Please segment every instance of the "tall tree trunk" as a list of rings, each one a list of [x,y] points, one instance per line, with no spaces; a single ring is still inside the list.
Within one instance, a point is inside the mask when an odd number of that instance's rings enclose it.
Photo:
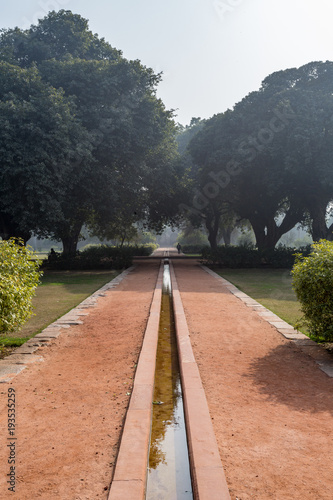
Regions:
[[[214,214],[207,216],[206,221],[205,219],[205,224],[208,231],[208,238],[210,245],[213,250],[217,250],[217,237],[219,229],[220,215],[221,214],[215,213]]]
[[[333,222],[328,229],[327,240],[329,241],[333,241]]]
[[[83,223],[76,223],[73,227],[69,228],[68,232],[61,237],[61,239],[63,246],[63,256],[72,257],[76,255],[77,251],[77,247]]]
[[[312,205],[309,211],[311,220],[311,227],[310,229],[313,240],[317,241],[321,239],[327,239],[332,238],[331,229],[327,228],[326,219],[328,201],[326,204],[326,201],[322,202],[317,201],[316,203]]]
[[[265,233],[266,221],[262,219],[254,218],[256,219],[249,219],[255,234],[256,241],[256,245],[259,251],[263,251],[267,246],[267,236]]]
[[[257,246],[260,251],[269,250],[274,250],[275,247],[282,235],[294,228],[297,223],[301,222],[303,213],[297,210],[295,212],[291,207],[286,213],[282,223],[278,226],[273,215],[260,218],[256,217],[249,219],[256,237],[256,242]]]
[[[225,245],[229,246],[231,243],[231,235],[233,230],[234,229],[226,226],[225,226],[221,228],[221,232],[223,240]]]

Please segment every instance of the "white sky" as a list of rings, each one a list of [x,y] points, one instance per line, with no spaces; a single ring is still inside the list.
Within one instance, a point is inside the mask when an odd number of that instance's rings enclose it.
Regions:
[[[67,9],[88,19],[92,31],[105,38],[113,46],[123,51],[124,56],[129,59],[140,59],[143,64],[152,68],[157,72],[164,71],[163,81],[159,86],[158,94],[163,100],[168,109],[177,109],[177,122],[188,124],[192,116],[208,118],[231,107],[251,91],[258,89],[262,80],[272,72],[292,67],[297,67],[312,61],[333,60],[333,0],[9,0],[0,0],[1,28],[18,26],[24,29],[51,10]]]

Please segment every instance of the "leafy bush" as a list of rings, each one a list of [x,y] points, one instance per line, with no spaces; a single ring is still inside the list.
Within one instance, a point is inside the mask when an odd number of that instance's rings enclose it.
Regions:
[[[301,308],[311,332],[315,338],[329,341],[333,341],[333,242],[329,242],[325,240],[322,240],[312,245],[312,251],[310,255],[305,257],[299,253],[296,257],[296,261],[292,271],[293,281],[293,287],[301,304]]]
[[[199,245],[189,245],[185,244],[187,245],[182,245],[182,247],[181,249],[184,254],[198,254],[200,255],[205,247],[205,246],[201,244]]]
[[[151,245],[115,247],[106,245],[89,245],[82,251],[73,257],[59,256],[53,260],[51,260],[47,263],[47,267],[59,270],[81,270],[104,269],[122,269],[132,266],[133,256],[149,256],[157,246],[153,244]]]
[[[183,248],[183,246],[198,246],[201,248],[207,245],[208,244],[208,240],[207,236],[201,229],[191,228],[186,228],[188,229],[180,233],[177,239],[177,242],[181,244]]]
[[[220,246],[215,250],[213,250],[209,247],[205,247],[202,251],[202,260],[208,265],[215,265],[223,268],[259,268],[263,267],[276,268],[292,268],[295,260],[295,249],[281,246],[273,250],[258,251],[252,244],[244,246]],[[304,256],[310,254],[310,247],[306,247],[300,250]]]
[[[23,246],[21,241],[12,239],[7,241],[0,241],[0,334],[18,330],[32,314],[32,298],[39,283],[40,272],[38,271],[39,265],[38,261],[32,260],[33,252],[28,248]]]
[[[152,254],[158,247],[158,245],[154,243],[148,243],[148,244],[133,246],[127,248],[131,248],[133,253],[133,256],[148,256]]]

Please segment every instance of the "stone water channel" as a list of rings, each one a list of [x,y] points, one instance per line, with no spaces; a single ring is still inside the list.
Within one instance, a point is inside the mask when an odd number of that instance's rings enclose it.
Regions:
[[[193,499],[186,432],[177,347],[172,299],[170,272],[168,261],[164,261],[163,283],[156,365],[153,404],[153,411],[146,493],[146,500],[186,500]]]

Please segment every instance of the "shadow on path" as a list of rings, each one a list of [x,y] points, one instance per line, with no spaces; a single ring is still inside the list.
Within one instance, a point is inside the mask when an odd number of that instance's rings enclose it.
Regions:
[[[266,356],[259,358],[252,362],[248,373],[243,377],[250,378],[259,388],[259,392],[266,396],[267,400],[288,406],[300,412],[320,413],[327,412],[333,415],[333,388],[332,379],[319,370],[318,367],[312,359],[295,346],[290,344],[287,344],[278,346],[269,352]],[[309,363],[314,364],[311,378],[308,377],[309,369]],[[266,374],[270,373],[269,378]]]

